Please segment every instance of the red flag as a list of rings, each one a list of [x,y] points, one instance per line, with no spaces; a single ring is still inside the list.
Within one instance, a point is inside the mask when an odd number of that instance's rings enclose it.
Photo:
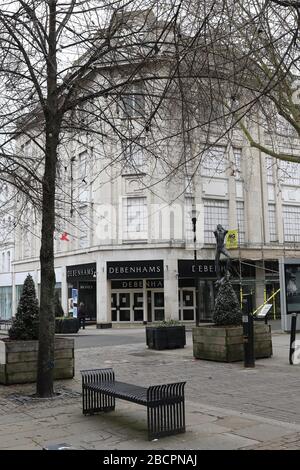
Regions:
[[[70,241],[68,238],[68,233],[66,232],[62,232],[64,233],[60,236],[60,240],[65,241]]]

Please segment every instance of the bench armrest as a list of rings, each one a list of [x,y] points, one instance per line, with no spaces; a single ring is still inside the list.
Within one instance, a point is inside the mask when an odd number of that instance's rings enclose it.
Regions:
[[[186,382],[181,382],[177,383],[167,384],[151,386],[147,389],[147,399],[149,403],[154,402],[171,402],[178,399],[184,399],[184,389]]]
[[[110,382],[114,382],[115,381],[115,377],[114,372],[112,368],[106,368],[104,369],[99,369],[81,370],[80,372],[82,376],[82,385],[92,383]]]

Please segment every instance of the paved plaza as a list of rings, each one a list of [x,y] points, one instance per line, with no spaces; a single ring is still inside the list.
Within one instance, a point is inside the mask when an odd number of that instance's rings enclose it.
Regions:
[[[187,346],[183,349],[160,351],[148,350],[143,340],[145,329],[126,329],[96,330],[94,326],[79,332],[75,356],[76,375],[74,379],[55,382],[59,396],[50,400],[34,399],[29,396],[34,393],[34,385],[0,386],[0,449],[42,449],[52,444],[66,443],[78,449],[128,450],[133,449],[173,450],[214,449],[300,449],[300,365],[290,366],[288,360],[289,336],[278,331],[273,334],[273,358],[256,361],[256,369],[245,369],[243,363],[225,364],[193,359],[191,333],[187,332]],[[120,400],[116,400],[116,410],[110,413],[83,417],[81,409],[81,386],[80,369],[113,367],[118,380],[144,385],[186,380],[186,433],[151,441],[147,441],[146,408]],[[118,346],[116,336],[127,338]],[[85,347],[90,336],[92,347]],[[110,345],[109,336],[114,340]]]

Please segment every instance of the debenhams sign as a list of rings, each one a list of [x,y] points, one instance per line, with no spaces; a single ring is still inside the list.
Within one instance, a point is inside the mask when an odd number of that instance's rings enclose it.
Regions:
[[[144,279],[152,278],[163,277],[163,260],[153,260],[149,261],[147,260],[145,261],[137,261],[115,262],[107,262],[107,279],[129,279],[146,278]]]
[[[73,280],[95,280],[96,276],[96,263],[91,263],[87,264],[68,266],[67,269],[67,279],[68,281]]]

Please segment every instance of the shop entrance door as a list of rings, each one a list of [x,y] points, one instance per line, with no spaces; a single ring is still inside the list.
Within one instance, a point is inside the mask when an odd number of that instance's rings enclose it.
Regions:
[[[143,322],[144,306],[143,291],[122,291],[120,292],[112,292],[111,297],[111,316],[113,322]]]
[[[86,308],[86,320],[96,321],[96,282],[94,281],[83,281],[79,282],[79,293],[78,295],[79,299],[79,303],[83,302]]]
[[[148,309],[150,306],[151,315],[151,319],[149,320],[153,322],[156,321],[163,321],[165,312],[164,311],[164,292],[163,290],[159,291],[157,291],[151,290],[153,291],[148,291],[148,297],[149,295],[151,301],[149,307],[149,302],[148,305]]]
[[[183,289],[179,289],[179,319],[182,321],[195,321],[195,288],[181,288]]]

